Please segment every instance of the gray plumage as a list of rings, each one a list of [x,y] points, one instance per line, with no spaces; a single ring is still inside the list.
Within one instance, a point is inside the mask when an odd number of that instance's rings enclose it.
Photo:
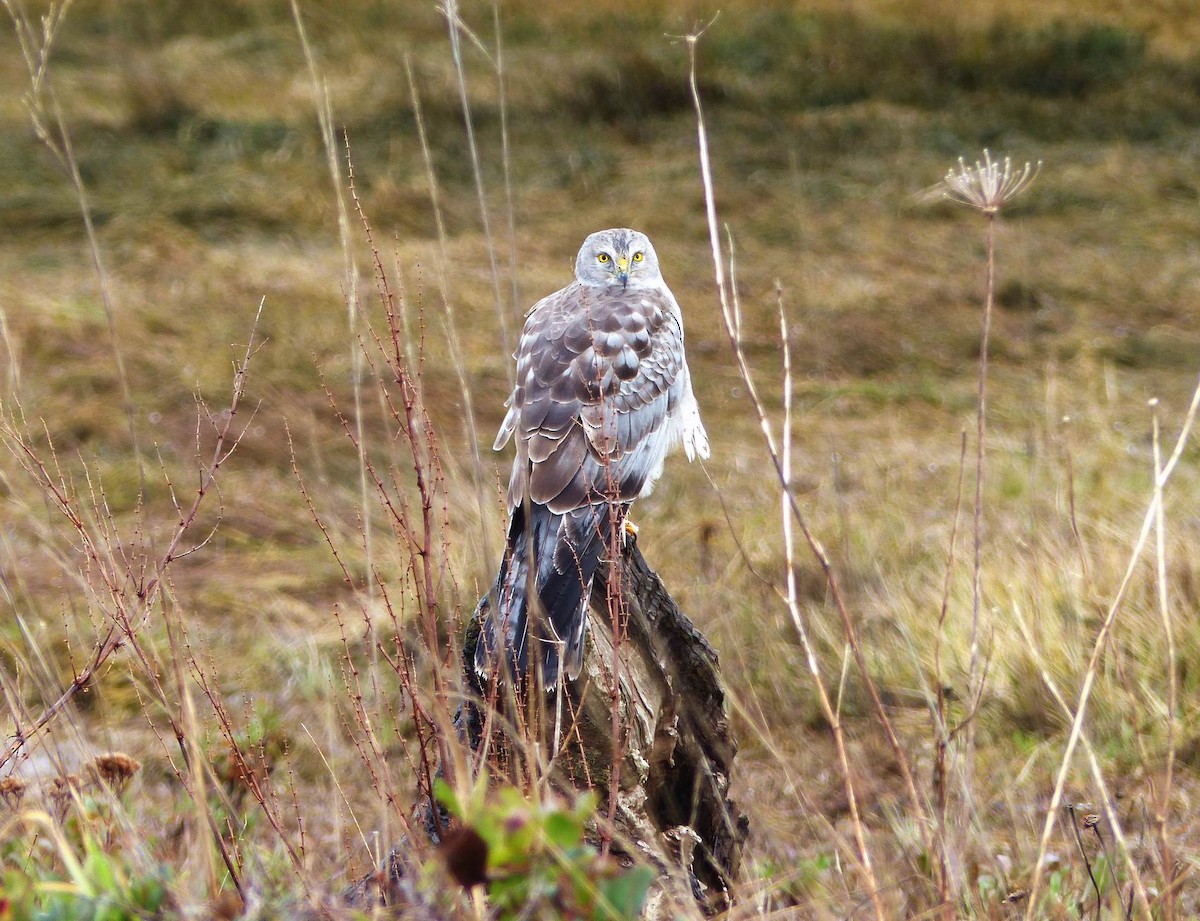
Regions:
[[[476,670],[486,678],[498,668],[500,649],[505,651],[508,670],[517,677],[527,674],[532,646],[547,690],[556,686],[561,669],[573,680],[581,667],[591,583],[601,556],[622,526],[631,501],[650,492],[671,446],[682,443],[689,458],[708,456],[709,446],[693,393],[685,356],[682,318],[678,304],[662,278],[653,246],[642,232],[614,228],[589,235],[577,256],[575,282],[536,303],[528,314],[516,354],[516,383],[494,446],[498,451],[515,438],[516,454],[507,495],[510,517],[507,546],[476,652]],[[531,568],[535,574],[537,616],[531,616],[527,593]]]

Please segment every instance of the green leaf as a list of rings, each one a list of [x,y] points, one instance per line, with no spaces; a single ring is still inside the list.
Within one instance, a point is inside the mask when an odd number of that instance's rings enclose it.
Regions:
[[[599,888],[603,899],[597,904],[593,914],[593,921],[632,921],[639,917],[651,883],[655,875],[654,871],[648,867],[640,866],[631,869],[610,880],[600,883]]]
[[[462,807],[455,793],[442,777],[434,779],[434,792],[436,800],[454,816],[460,819],[464,818]]]
[[[552,812],[545,817],[544,826],[545,834],[548,841],[560,850],[567,850],[580,843],[583,833],[583,827],[570,815],[560,812]]]
[[[518,874],[495,880],[490,884],[488,892],[490,901],[495,908],[500,909],[510,906],[517,906],[522,905],[528,901],[529,891],[529,877],[524,874]]]
[[[159,911],[165,899],[166,892],[160,880],[152,876],[136,879],[131,885],[130,889],[133,903],[137,907],[152,912]]]
[[[93,891],[100,895],[118,893],[121,887],[118,880],[117,871],[109,857],[105,854],[93,843],[89,842],[87,846],[87,853],[84,864],[85,873],[92,885]]]
[[[590,790],[578,797],[574,805],[574,813],[577,820],[580,824],[585,824],[596,810],[598,803],[598,797],[595,791]]]

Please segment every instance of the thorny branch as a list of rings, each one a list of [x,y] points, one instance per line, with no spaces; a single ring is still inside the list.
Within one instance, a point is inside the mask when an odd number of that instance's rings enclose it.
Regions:
[[[243,357],[235,366],[231,400],[219,423],[210,416],[210,422],[216,430],[216,440],[209,461],[201,467],[196,493],[190,506],[181,515],[167,546],[155,562],[151,574],[136,571],[130,560],[120,567],[110,560],[109,551],[115,542],[115,535],[94,532],[86,523],[75,496],[58,466],[52,443],[49,449],[54,472],[29,438],[23,422],[20,428],[9,418],[0,419],[0,438],[78,535],[82,551],[89,566],[94,566],[112,603],[107,630],[87,662],[54,702],[29,724],[19,728],[0,754],[0,768],[6,765],[66,708],[77,693],[89,684],[114,652],[136,639],[136,634],[150,617],[171,564],[197,548],[181,548],[210,492],[216,489],[218,471],[238,447],[250,423],[234,434],[234,423],[244,395],[250,361],[257,351],[255,339],[265,300],[258,305]]]

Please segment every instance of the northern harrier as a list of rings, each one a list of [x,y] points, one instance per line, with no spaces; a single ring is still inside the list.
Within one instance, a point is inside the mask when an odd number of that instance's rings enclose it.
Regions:
[[[546,690],[556,687],[562,669],[573,680],[581,669],[591,583],[601,557],[620,528],[634,499],[651,491],[670,448],[681,442],[689,459],[709,457],[709,444],[693,393],[685,353],[681,310],[662,278],[655,250],[646,235],[630,229],[611,229],[589,235],[576,258],[575,282],[537,302],[528,314],[516,355],[516,383],[493,448],[499,450],[515,435],[516,454],[508,492],[509,521],[507,546],[476,652],[475,667],[484,678],[500,666],[498,652],[503,649],[510,673],[519,678],[528,672],[532,648]],[[532,566],[538,599],[533,616],[527,594]]]

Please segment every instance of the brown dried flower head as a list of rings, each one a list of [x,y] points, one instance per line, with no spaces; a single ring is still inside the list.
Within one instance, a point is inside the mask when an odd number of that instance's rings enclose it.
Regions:
[[[122,752],[113,752],[96,756],[89,765],[92,774],[116,793],[121,793],[140,769],[141,765],[137,760]]]
[[[24,781],[14,775],[10,775],[0,779],[0,798],[10,809],[17,810],[26,788]]]
[[[82,784],[80,776],[73,773],[54,777],[46,789],[46,793],[56,805],[60,805],[70,800],[74,793],[78,791]]]
[[[59,822],[65,821],[69,808],[83,786],[83,780],[78,774],[69,773],[54,778],[44,789],[44,794],[49,801],[51,812]]]
[[[977,160],[973,166],[968,166],[961,157],[958,162],[958,170],[950,169],[942,182],[942,194],[945,198],[968,205],[987,215],[996,215],[1003,206],[1029,188],[1040,174],[1041,160],[1032,166],[1028,161],[1020,168],[1014,168],[1010,157],[1004,157],[1003,161],[993,160],[989,151],[984,149],[982,162]]]

